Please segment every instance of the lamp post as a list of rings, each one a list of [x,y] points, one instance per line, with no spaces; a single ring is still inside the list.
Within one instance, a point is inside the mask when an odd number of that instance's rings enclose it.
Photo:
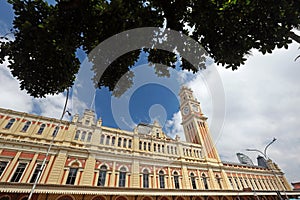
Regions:
[[[28,197],[28,200],[31,200],[33,194],[37,184],[45,167],[47,159],[49,155],[54,142],[54,140],[57,134],[62,123],[63,118],[66,113],[70,116],[71,116],[71,113],[67,110],[66,110],[69,94],[69,88],[67,91],[65,104],[64,105],[63,111],[58,124],[56,127],[56,128],[58,127],[57,131],[56,131],[52,134],[52,138],[49,146],[46,153],[45,158],[44,158],[41,166],[39,170],[36,178]]]
[[[269,157],[267,155],[267,150],[270,145],[274,143],[277,139],[275,138],[273,138],[273,140],[265,146],[264,150],[263,152],[257,149],[246,149],[246,151],[254,151],[258,152],[263,155],[264,159],[267,161],[269,160]],[[275,178],[279,183],[283,189],[284,191],[284,187],[274,171],[271,166],[268,165],[268,163],[267,163],[267,167],[270,169],[273,174]],[[278,192],[280,200],[282,200],[282,198],[279,190]]]

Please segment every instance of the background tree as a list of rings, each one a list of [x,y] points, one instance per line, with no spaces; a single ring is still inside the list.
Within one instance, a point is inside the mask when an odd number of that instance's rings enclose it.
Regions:
[[[190,34],[193,39],[199,42],[213,59],[217,63],[234,70],[244,63],[252,49],[257,49],[264,54],[270,53],[276,48],[288,48],[288,44],[294,40],[300,44],[300,36],[293,31],[300,26],[300,0],[211,0],[174,0],[170,1],[152,0],[113,0],[109,1],[101,0],[57,0],[55,6],[41,0],[8,0],[13,6],[15,14],[12,31],[15,40],[1,40],[0,63],[7,59],[12,73],[21,82],[21,89],[26,89],[31,96],[40,97],[61,92],[72,85],[81,64],[75,54],[77,48],[81,48],[88,54],[100,43],[111,36],[126,30],[141,27],[162,27],[165,22],[166,27],[186,34]],[[154,49],[139,49],[121,56],[116,61],[110,61],[110,66],[104,73],[100,80],[95,80],[98,87],[106,86],[113,90],[121,76],[128,72],[138,59],[142,50],[147,53],[149,63],[160,63],[174,68],[177,60],[176,54]],[[204,66],[193,66],[183,59],[180,67],[195,72]],[[157,75],[162,76],[168,76],[167,69],[155,68]],[[132,84],[133,74],[126,75],[128,86]],[[116,89],[118,95],[122,94],[126,89],[119,86]],[[186,25],[194,29],[190,33]]]

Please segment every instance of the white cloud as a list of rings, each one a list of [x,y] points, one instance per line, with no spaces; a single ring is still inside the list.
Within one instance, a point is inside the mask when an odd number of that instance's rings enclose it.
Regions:
[[[234,153],[242,152],[250,156],[255,162],[257,154],[252,152],[245,152],[245,148],[256,148],[262,150],[275,136],[278,140],[268,148],[268,155],[282,168],[290,182],[299,181],[300,165],[300,157],[298,156],[300,151],[300,137],[299,133],[300,125],[299,121],[300,109],[299,105],[300,99],[300,81],[299,77],[300,71],[300,61],[295,62],[294,59],[300,52],[297,45],[293,43],[287,51],[282,49],[274,51],[271,55],[264,56],[257,52],[250,56],[246,64],[236,71],[219,67],[218,70],[223,82],[226,98],[225,103],[226,112],[225,123],[223,129],[220,133],[212,133],[215,139],[217,138],[217,148],[223,160],[238,161]],[[204,114],[211,119],[212,111],[215,105],[212,104],[213,96],[201,74],[197,74],[195,78],[187,85],[194,90],[195,95],[201,103]],[[205,79],[215,79],[209,76]]]

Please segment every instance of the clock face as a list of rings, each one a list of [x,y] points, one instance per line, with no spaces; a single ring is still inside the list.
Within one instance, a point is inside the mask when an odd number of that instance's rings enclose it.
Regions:
[[[192,104],[192,107],[193,111],[198,112],[199,112],[199,107],[198,106],[194,104],[193,106]]]
[[[189,107],[187,106],[186,105],[183,109],[183,114],[186,115],[189,113]]]

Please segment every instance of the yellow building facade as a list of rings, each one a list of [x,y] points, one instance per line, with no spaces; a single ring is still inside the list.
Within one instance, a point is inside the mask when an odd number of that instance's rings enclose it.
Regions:
[[[164,133],[161,126],[156,122],[152,124],[139,124],[132,132],[103,126],[101,120],[96,120],[94,111],[86,110],[82,116],[75,115],[71,122],[4,109],[0,109],[0,200],[23,200],[27,199],[34,183],[37,182],[32,198],[36,200],[189,200],[254,199],[277,199],[289,197],[295,197],[300,194],[292,190],[283,173],[277,165],[270,160],[267,161],[267,167],[225,162],[221,161],[218,152],[213,143],[207,123],[207,119],[201,111],[200,103],[194,98],[193,93],[189,88],[182,87],[180,94],[180,108],[182,115],[182,123],[186,141],[181,141],[179,137],[171,138]],[[51,144],[51,149],[47,157],[46,154]]]

